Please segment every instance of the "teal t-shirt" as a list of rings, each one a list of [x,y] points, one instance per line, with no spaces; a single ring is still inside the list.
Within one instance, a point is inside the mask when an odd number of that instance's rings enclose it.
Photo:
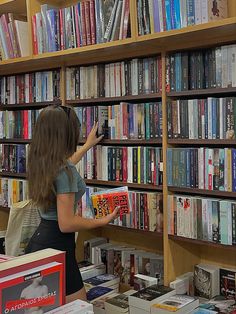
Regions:
[[[76,169],[76,167],[70,162],[68,162],[68,164],[72,173],[72,178],[70,179],[65,169],[61,169],[54,183],[55,189],[57,194],[71,193],[75,193],[75,198],[74,209],[75,211],[79,200],[83,196],[84,192],[85,194],[86,186],[84,181]],[[40,210],[40,214],[43,219],[50,220],[58,220],[57,210],[57,206],[56,201],[55,202],[51,207],[51,208],[45,211],[46,210]]]

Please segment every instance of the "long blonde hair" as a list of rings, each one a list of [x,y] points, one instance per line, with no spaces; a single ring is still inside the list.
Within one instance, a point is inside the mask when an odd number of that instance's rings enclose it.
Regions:
[[[55,200],[55,194],[54,181],[60,169],[64,166],[67,170],[69,176],[69,170],[67,160],[75,152],[78,143],[80,124],[75,112],[73,108],[65,106],[52,105],[54,106],[49,106],[42,110],[37,120],[33,133],[32,142],[30,146],[28,161],[28,171],[27,175],[29,183],[29,196],[36,205],[44,209],[48,209]]]

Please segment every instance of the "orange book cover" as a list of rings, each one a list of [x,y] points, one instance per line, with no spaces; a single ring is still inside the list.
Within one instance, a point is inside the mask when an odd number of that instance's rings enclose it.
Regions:
[[[113,189],[105,191],[104,191],[94,194],[91,195],[92,204],[94,211],[95,218],[101,218],[113,212],[116,207],[119,207],[119,211],[121,218],[124,214],[128,214],[130,212],[129,199],[128,189],[127,187],[123,187],[121,188]]]

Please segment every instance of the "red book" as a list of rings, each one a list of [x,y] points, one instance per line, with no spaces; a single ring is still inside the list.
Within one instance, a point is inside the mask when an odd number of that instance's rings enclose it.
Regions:
[[[90,0],[89,5],[90,3],[90,18],[91,34],[91,41],[92,45],[96,44],[96,29],[95,12],[95,7],[94,0]]]
[[[3,14],[0,18],[0,20],[3,30],[6,41],[6,43],[8,54],[10,58],[14,58],[14,54],[13,51],[14,53],[13,46],[11,40],[9,31],[8,26],[8,19],[7,15]]]
[[[45,312],[63,305],[63,290],[62,286],[63,280],[63,263],[52,262],[36,267],[30,268],[21,272],[15,273],[1,278],[0,285],[0,303],[1,313],[22,313],[22,310],[28,311],[32,310]]]
[[[111,213],[115,210],[116,207],[120,207],[119,208],[120,215],[122,218],[123,214],[127,214],[130,213],[129,196],[128,191],[128,187],[122,187],[120,188],[116,188],[104,191],[102,191],[92,194],[91,197],[92,205],[94,210],[95,218],[101,218]]]
[[[144,209],[143,207],[144,213],[144,230],[149,230],[149,218],[148,211],[147,198],[147,194],[145,193],[143,193],[143,203]]]
[[[130,7],[129,0],[124,0],[125,2],[125,10],[124,14],[123,29],[122,39],[126,39],[127,37],[128,28],[130,15]]]
[[[36,15],[32,16],[32,28],[33,44],[33,54],[36,54],[34,55],[38,54],[38,44],[37,39],[36,24],[36,16],[34,16]]]
[[[79,4],[81,4],[81,17],[82,33],[82,42],[83,46],[86,46],[87,44],[87,33],[86,29],[85,14],[85,2],[83,1]]]
[[[121,148],[123,149],[123,181],[126,182],[127,182],[128,175],[127,166],[127,147],[125,147]]]
[[[59,12],[59,20],[60,36],[60,49],[63,50],[65,49],[64,40],[64,26],[65,28],[64,23],[64,9],[60,9]]]
[[[79,13],[78,6],[80,5],[79,3],[73,7],[75,8],[74,12],[75,10],[75,21],[76,33],[77,47],[80,47],[81,45],[80,36],[79,21]]]
[[[24,110],[23,113],[23,137],[24,139],[28,139],[29,138],[28,131],[28,110]]]
[[[87,45],[91,45],[92,41],[91,43],[91,33],[90,16],[90,6],[89,1],[85,1],[85,17],[86,31],[86,35]]]
[[[0,263],[0,280],[1,284],[0,293],[0,303],[1,313],[6,313],[2,309],[5,301],[4,300],[3,287],[4,289],[8,288],[11,289],[13,284],[10,284],[9,280],[3,282],[3,278],[12,275],[14,281],[14,285],[13,289],[15,294],[7,293],[8,297],[11,295],[17,299],[11,300],[12,301],[16,300],[21,298],[16,295],[16,282],[22,283],[18,277],[14,275],[21,272],[29,272],[34,268],[38,267],[43,266],[49,263],[56,262],[60,264],[58,267],[59,277],[59,281],[60,290],[58,295],[58,300],[60,300],[60,304],[58,306],[65,303],[65,273],[64,269],[65,261],[65,253],[58,250],[52,249],[47,249],[36,252],[13,258],[6,262]],[[44,269],[41,274],[43,276],[48,276],[51,271]],[[18,313],[17,311],[13,311],[10,313]],[[26,277],[23,283],[26,284]],[[53,297],[53,293],[49,292]],[[9,299],[6,299],[6,301],[10,301]]]

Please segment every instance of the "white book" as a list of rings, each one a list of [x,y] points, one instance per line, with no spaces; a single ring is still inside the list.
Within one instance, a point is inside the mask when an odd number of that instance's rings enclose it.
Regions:
[[[115,64],[115,96],[117,97],[121,96],[121,64],[122,63],[118,62],[116,63]]]
[[[79,73],[80,77],[80,99],[84,99],[84,75],[85,67],[82,67],[81,65]],[[69,96],[68,94],[67,98]]]
[[[199,170],[198,175],[199,189],[204,189],[204,170],[205,172],[204,165],[204,148],[202,147],[198,149],[198,158]]]
[[[49,101],[53,101],[53,73],[52,71],[48,71],[47,74],[47,100]],[[73,97],[75,97],[74,94]]]
[[[39,54],[43,53],[43,36],[42,21],[42,17],[41,12],[37,12],[35,15],[36,19],[36,36],[37,40],[38,52]]]
[[[120,24],[119,39],[120,41],[122,38],[123,33],[124,17],[125,9],[126,1],[129,1],[127,0],[123,0],[122,7],[121,15]]]
[[[115,65],[116,64],[113,63],[109,64],[110,80],[110,97],[115,97],[116,95],[116,91],[115,87],[116,89],[115,78]]]
[[[195,24],[200,24],[202,23],[202,19],[201,4],[201,0],[195,0],[194,3],[195,19]],[[185,2],[187,1],[182,1]],[[182,2],[181,0],[180,2]]]
[[[159,12],[160,28],[160,32],[163,32],[164,30],[163,14],[165,14],[165,12],[163,12],[162,7],[162,0],[158,0],[158,8]],[[182,17],[182,14],[181,15]],[[182,20],[181,21],[182,23]]]
[[[189,139],[194,139],[194,133],[193,129],[194,121],[193,106],[193,100],[189,99],[191,100],[188,100],[188,112],[189,128]]]
[[[207,210],[208,226],[208,241],[212,241],[212,200],[208,199],[207,202]]]
[[[222,86],[220,87],[224,88],[227,88],[228,86],[228,46],[223,46],[221,47],[222,57]]]
[[[132,147],[128,147],[127,154],[127,169],[129,169],[128,174],[127,181],[128,183],[132,183],[133,181],[133,151]]]
[[[216,47],[215,51],[216,63],[216,85],[217,87],[221,87],[222,83],[222,58],[221,47]]]
[[[201,3],[201,21],[202,25],[203,23],[207,23],[208,21],[208,0],[202,0]]]
[[[68,303],[53,310],[45,313],[49,314],[69,314],[67,313],[74,314],[93,314],[93,305],[81,300],[75,300],[75,301]]]
[[[121,96],[125,96],[126,95],[126,91],[125,78],[125,64],[123,60],[121,63]]]
[[[29,40],[28,27],[28,23],[23,21],[14,20],[16,29],[17,37],[19,44],[21,55],[21,57],[29,56],[30,52],[29,51]]]
[[[110,88],[110,69],[109,64],[105,64],[105,97],[111,97]]]
[[[226,58],[228,59],[227,66],[228,66],[227,73],[228,76],[227,81],[227,87],[232,87],[232,70],[233,72],[232,63],[233,63],[232,56],[232,45],[228,45],[227,48],[228,57]]]
[[[210,96],[207,100],[208,112],[208,139],[212,139],[212,101],[213,101],[211,97]]]

